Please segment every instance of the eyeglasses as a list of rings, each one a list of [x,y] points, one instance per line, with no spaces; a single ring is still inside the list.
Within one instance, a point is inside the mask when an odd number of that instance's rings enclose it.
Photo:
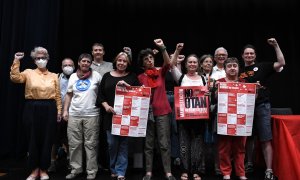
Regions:
[[[66,67],[68,66],[73,67],[73,65],[67,64],[61,66]]]
[[[37,60],[44,59],[48,59],[45,57],[36,57],[33,59]]]
[[[226,57],[228,55],[226,54],[217,54],[214,56],[219,57]]]

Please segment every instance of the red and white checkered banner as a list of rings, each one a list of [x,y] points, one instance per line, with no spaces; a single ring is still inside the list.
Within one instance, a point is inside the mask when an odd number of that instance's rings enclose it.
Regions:
[[[138,137],[145,137],[146,135],[147,122],[148,118],[149,107],[151,92],[151,88],[147,87],[133,86],[128,87],[122,86],[116,86],[114,108],[116,115],[113,115],[112,124],[112,129],[111,133],[115,135],[125,136]]]
[[[251,136],[252,132],[253,120],[255,103],[256,89],[256,84],[251,83],[225,82],[220,82],[218,85],[218,103],[217,120],[217,134],[225,135],[240,136]]]

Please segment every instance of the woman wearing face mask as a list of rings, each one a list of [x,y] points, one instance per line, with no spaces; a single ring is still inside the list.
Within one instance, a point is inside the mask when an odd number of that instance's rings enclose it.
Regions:
[[[41,180],[46,180],[50,178],[47,174],[47,169],[50,165],[51,153],[51,149],[53,142],[55,133],[56,123],[61,117],[61,100],[60,89],[57,74],[48,71],[46,67],[49,57],[48,51],[42,47],[36,47],[31,52],[31,56],[38,68],[34,69],[27,69],[21,72],[20,71],[20,60],[24,57],[24,53],[18,51],[15,55],[13,63],[11,67],[10,78],[14,83],[25,83],[25,102],[23,116],[23,123],[24,123],[28,140],[28,163],[29,167],[32,171],[30,175],[26,180],[36,180],[39,176]]]

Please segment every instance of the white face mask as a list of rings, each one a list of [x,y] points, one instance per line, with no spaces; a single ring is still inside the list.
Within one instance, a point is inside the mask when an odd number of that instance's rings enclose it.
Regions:
[[[74,69],[74,68],[70,66],[67,66],[63,68],[63,73],[66,75],[71,75],[73,73]]]
[[[39,59],[35,61],[35,62],[39,69],[40,68],[45,68],[47,64],[48,61],[45,59]]]

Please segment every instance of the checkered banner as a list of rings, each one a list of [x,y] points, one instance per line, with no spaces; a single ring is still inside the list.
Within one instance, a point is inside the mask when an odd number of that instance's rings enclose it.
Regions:
[[[149,107],[151,92],[151,88],[147,87],[133,86],[128,87],[122,86],[116,86],[114,106],[114,109],[116,113],[113,117],[112,122],[112,129],[111,133],[115,135],[135,137],[145,137],[146,135],[147,122],[148,118]]]
[[[238,136],[251,136],[252,132],[253,120],[255,103],[256,89],[256,84],[250,83],[220,82],[218,85],[218,100],[217,123],[217,134],[225,135]]]

